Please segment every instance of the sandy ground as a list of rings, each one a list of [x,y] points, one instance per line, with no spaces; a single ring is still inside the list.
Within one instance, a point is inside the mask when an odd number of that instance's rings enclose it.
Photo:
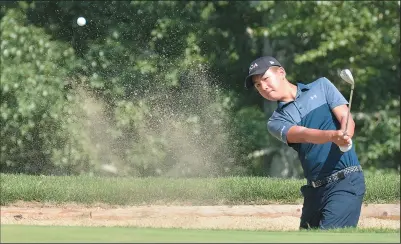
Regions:
[[[252,205],[230,206],[115,206],[96,205],[88,208],[82,205],[71,204],[58,206],[50,204],[45,205],[33,203],[18,203],[11,206],[1,206],[1,224],[57,225],[70,226],[134,226],[138,227],[185,228],[231,229],[268,230],[297,230],[302,209],[302,205]],[[363,205],[359,228],[385,228],[400,229],[400,204],[383,204],[375,205]]]

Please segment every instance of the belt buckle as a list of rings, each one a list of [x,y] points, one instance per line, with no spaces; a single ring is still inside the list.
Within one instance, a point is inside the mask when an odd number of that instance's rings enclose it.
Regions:
[[[344,179],[345,177],[345,173],[342,171],[341,171],[337,173],[338,178],[340,179]]]

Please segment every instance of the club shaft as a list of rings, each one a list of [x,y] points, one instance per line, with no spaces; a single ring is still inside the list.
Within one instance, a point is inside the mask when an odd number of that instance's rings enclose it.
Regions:
[[[349,120],[349,117],[351,109],[352,102],[353,92],[354,88],[352,87],[350,95],[349,103],[349,107],[347,115],[346,122],[345,133],[347,133]]]

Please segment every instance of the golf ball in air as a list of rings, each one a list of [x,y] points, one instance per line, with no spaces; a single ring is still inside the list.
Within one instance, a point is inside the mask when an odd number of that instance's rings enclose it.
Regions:
[[[77,24],[80,26],[84,26],[86,23],[86,19],[83,17],[79,17],[77,20]]]

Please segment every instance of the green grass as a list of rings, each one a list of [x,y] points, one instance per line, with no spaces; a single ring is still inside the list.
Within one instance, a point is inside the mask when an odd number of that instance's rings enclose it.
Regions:
[[[196,230],[174,229],[140,228],[118,227],[83,227],[43,226],[2,225],[1,230],[1,242],[39,243],[52,242],[79,242],[83,243],[92,242],[171,242],[184,242],[188,243],[193,242],[223,242],[228,243],[239,242],[243,243],[258,242],[272,242],[276,243],[281,242],[294,242],[298,243],[303,242],[326,242],[340,242],[381,243],[385,242],[389,243],[399,242],[400,236],[400,231],[384,230],[360,230],[356,229],[352,230],[314,231],[301,231],[279,232],[232,230]]]
[[[195,178],[191,179],[175,178],[113,178],[82,176],[33,176],[0,174],[1,192],[0,205],[6,205],[18,201],[31,201],[53,203],[63,203],[72,202],[86,204],[103,203],[115,205],[133,205],[156,204],[185,204],[189,203],[199,205],[240,204],[267,204],[271,203],[290,204],[301,204],[303,199],[299,189],[305,182],[304,180],[267,178],[263,177],[237,177],[215,178]],[[399,203],[400,195],[400,176],[396,174],[378,174],[366,176],[367,192],[364,201],[368,203]]]

